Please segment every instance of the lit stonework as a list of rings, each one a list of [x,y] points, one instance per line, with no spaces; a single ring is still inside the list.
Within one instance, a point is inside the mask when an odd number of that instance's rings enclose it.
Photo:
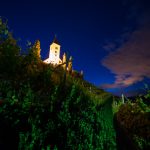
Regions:
[[[71,55],[69,59],[68,60],[66,53],[63,54],[62,59],[60,59],[60,47],[61,47],[59,43],[56,38],[57,37],[55,37],[51,45],[50,44],[49,57],[45,60],[43,61],[44,63],[49,64],[53,64],[55,66],[59,65],[63,67],[63,69],[73,76],[79,78],[83,78],[83,71],[81,71],[81,73],[76,72],[78,71],[73,70],[72,60],[72,56]]]
[[[48,58],[45,60],[43,61],[48,64],[50,63],[56,65],[63,63],[62,62],[62,60],[60,58],[60,45],[57,40],[56,37],[55,37],[51,45],[50,44],[49,58]]]

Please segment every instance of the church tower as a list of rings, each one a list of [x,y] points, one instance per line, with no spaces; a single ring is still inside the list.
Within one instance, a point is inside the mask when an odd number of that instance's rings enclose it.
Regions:
[[[61,63],[60,56],[60,45],[56,38],[57,37],[55,37],[52,44],[50,46],[50,50],[49,55],[50,63],[55,64],[60,64]]]
[[[60,45],[56,38],[56,36],[55,36],[53,41],[51,45],[50,44],[49,58],[43,61],[46,63],[50,63],[56,65],[63,63],[62,62],[62,60],[60,58]]]

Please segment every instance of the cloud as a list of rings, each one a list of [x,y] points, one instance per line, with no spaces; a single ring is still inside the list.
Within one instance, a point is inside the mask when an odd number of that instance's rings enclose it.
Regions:
[[[104,49],[109,52],[113,50],[115,47],[116,49],[116,44],[113,42],[108,42],[103,46],[103,50]]]
[[[143,80],[146,77],[150,78],[150,23],[148,20],[144,25],[135,31],[130,34],[129,38],[126,42],[122,44],[123,45],[116,50],[117,51],[110,52],[108,56],[105,57],[102,61],[102,65],[108,68],[111,72],[115,74],[115,82],[112,84],[106,84],[102,85],[102,88],[122,88],[127,87],[136,83]]]

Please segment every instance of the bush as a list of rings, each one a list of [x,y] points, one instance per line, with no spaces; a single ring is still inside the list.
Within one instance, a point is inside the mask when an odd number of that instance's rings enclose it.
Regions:
[[[3,97],[4,101],[0,108],[0,113],[3,117],[7,119],[9,124],[15,129],[16,129],[20,140],[18,144],[20,149],[39,149],[46,148],[49,144],[52,149],[56,146],[59,149],[95,149],[99,148],[104,149],[107,147],[111,147],[115,148],[115,143],[111,143],[110,139],[114,140],[113,130],[110,131],[111,136],[106,134],[106,128],[114,128],[111,126],[112,122],[107,124],[111,124],[107,127],[105,121],[101,121],[103,117],[108,118],[111,116],[104,116],[106,108],[100,109],[105,106],[98,107],[94,103],[89,95],[80,90],[81,88],[76,81],[69,86],[67,91],[65,93],[60,86],[56,86],[45,96],[45,100],[40,102],[36,102],[36,91],[33,91],[30,84],[26,85],[20,85],[19,91],[14,91],[11,86],[7,89],[6,97]]]
[[[137,98],[136,102],[134,103],[133,103],[129,101],[125,104],[121,106],[117,114],[117,119],[119,122],[125,129],[134,140],[134,141],[140,145],[138,146],[142,148],[146,148],[150,147],[150,106],[146,105],[142,100],[141,98]],[[142,145],[141,143],[142,141]],[[139,141],[141,142],[138,142]]]

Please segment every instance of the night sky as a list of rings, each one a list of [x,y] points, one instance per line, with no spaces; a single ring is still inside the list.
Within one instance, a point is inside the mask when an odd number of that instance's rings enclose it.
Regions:
[[[145,83],[150,84],[150,0],[140,0],[49,0],[45,1],[23,0],[18,1],[14,0],[4,0],[0,2],[0,16],[7,18],[9,27],[13,34],[18,39],[23,51],[25,51],[27,41],[35,42],[35,40],[39,39],[41,43],[41,52],[43,60],[47,58],[49,53],[49,46],[52,42],[55,35],[56,35],[58,40],[61,45],[61,56],[65,52],[73,56],[73,68],[78,71],[83,70],[85,79],[93,84],[117,95],[121,95],[123,93],[127,96],[135,95],[143,89]]]

